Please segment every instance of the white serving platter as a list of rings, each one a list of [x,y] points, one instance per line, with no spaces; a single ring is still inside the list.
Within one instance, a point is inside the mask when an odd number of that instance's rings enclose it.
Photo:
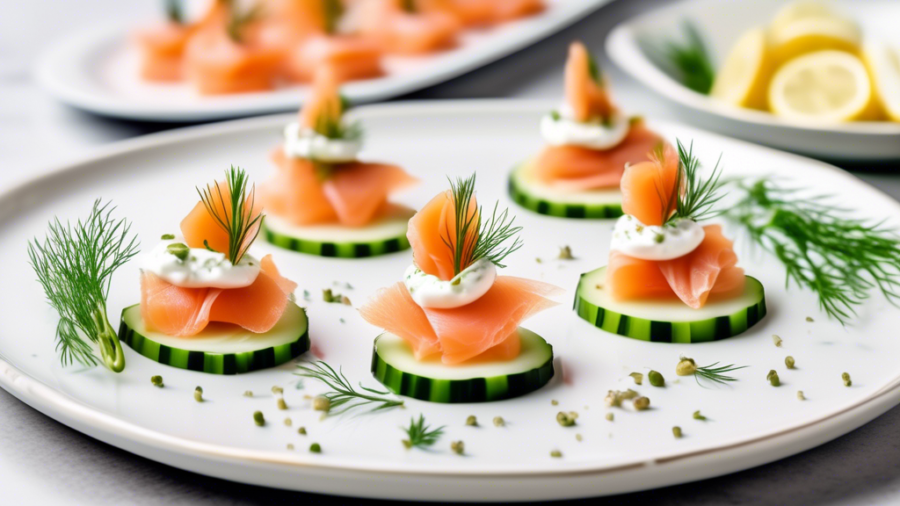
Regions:
[[[606,50],[612,61],[640,82],[677,107],[683,118],[702,127],[735,137],[821,158],[862,162],[866,161],[900,159],[900,123],[882,122],[863,122],[834,125],[814,125],[791,122],[769,113],[730,106],[686,88],[653,54],[664,42],[683,38],[683,22],[692,21],[704,38],[716,64],[721,64],[737,39],[749,28],[767,25],[776,12],[788,0],[686,0],[635,17],[617,26],[606,38]],[[859,22],[866,37],[877,37],[900,48],[900,37],[893,22],[900,17],[900,3],[889,0],[869,0],[850,2],[834,2]]]
[[[310,492],[390,499],[489,501],[560,499],[620,493],[692,481],[741,470],[801,452],[853,430],[900,403],[899,339],[900,312],[878,296],[861,308],[858,324],[844,328],[819,313],[812,293],[784,289],[783,272],[775,262],[738,240],[742,266],[766,285],[769,315],[748,333],[728,340],[690,345],[646,343],[605,333],[576,318],[570,306],[579,274],[606,264],[612,222],[550,218],[517,208],[505,194],[508,169],[541,147],[537,121],[554,104],[504,101],[461,101],[368,106],[355,111],[367,131],[367,157],[400,164],[422,179],[422,185],[400,200],[419,207],[447,186],[445,176],[465,176],[477,170],[480,202],[508,204],[523,227],[524,248],[509,259],[504,273],[548,281],[567,289],[561,305],[532,318],[524,326],[544,336],[555,348],[557,376],[545,388],[523,398],[488,404],[440,405],[407,399],[406,409],[321,419],[304,396],[323,393],[323,385],[307,378],[298,390],[292,364],[229,378],[175,369],[149,361],[126,347],[127,369],[117,375],[101,369],[61,368],[52,343],[56,321],[26,260],[26,241],[43,234],[50,218],[72,219],[86,215],[94,198],[112,199],[118,206],[115,215],[129,217],[147,249],[164,233],[172,233],[197,199],[194,187],[217,178],[231,163],[247,168],[258,182],[275,170],[266,159],[290,115],[257,118],[172,131],[114,144],[0,195],[0,345],[0,387],[58,421],[105,442],[168,465],[234,481]],[[320,289],[335,287],[359,306],[375,289],[398,281],[412,257],[409,252],[362,260],[328,259],[297,254],[258,243],[256,254],[272,253],[282,272],[310,293],[309,312],[314,355],[343,370],[351,381],[377,387],[369,372],[372,341],[380,331],[364,322],[351,307],[321,302]],[[839,200],[871,218],[898,217],[900,205],[847,173],[825,164],[678,125],[650,121],[667,139],[693,140],[695,152],[710,163],[722,153],[727,176],[781,173],[816,191],[840,195]],[[677,379],[673,371],[680,355],[693,356],[701,365],[718,361],[750,366],[735,373],[739,380],[730,387],[703,388],[690,378]],[[405,450],[399,426],[422,413],[433,426],[446,425],[446,433],[431,451]],[[138,266],[132,261],[114,276],[109,302],[111,316],[139,300]],[[614,410],[615,421],[607,421],[603,398],[608,390],[634,388],[651,399],[651,411]],[[668,387],[635,386],[628,374],[654,369],[666,375]],[[563,428],[554,419],[559,410],[579,412],[577,427]],[[278,411],[271,386],[283,386],[289,411]],[[776,389],[764,380],[769,369],[778,369],[783,385]],[[570,245],[576,260],[555,260],[561,245]],[[465,441],[466,456],[456,456],[448,447],[453,440]],[[269,424],[255,427],[252,412],[262,410]],[[207,402],[196,404],[191,393],[202,385]],[[464,425],[467,415],[476,415],[482,426],[475,428]],[[797,370],[784,369],[785,355],[796,357]],[[150,376],[163,375],[165,388],[151,386]],[[323,454],[307,453],[310,442],[321,443]],[[842,386],[843,371],[852,374],[853,387]],[[686,437],[675,440],[670,429],[678,424]],[[502,415],[508,426],[497,429],[490,421]],[[697,409],[710,419],[705,423],[691,418]],[[783,347],[775,347],[771,334],[783,336]],[[561,450],[563,458],[550,458],[551,450]],[[804,390],[807,401],[798,401],[796,391]],[[352,282],[352,291],[333,284]]]
[[[103,115],[137,120],[167,122],[193,122],[287,111],[297,108],[305,98],[309,86],[295,85],[266,92],[208,96],[199,95],[186,83],[169,84],[149,83],[138,78],[139,55],[129,40],[130,28],[118,25],[93,27],[57,42],[41,56],[37,63],[36,74],[39,82],[47,91],[62,101],[79,108]],[[459,47],[421,57],[387,57],[384,61],[387,74],[380,78],[350,82],[342,90],[354,104],[383,100],[443,82],[501,58],[538,41],[581,19],[611,0],[547,0],[547,9],[540,14],[487,29],[467,30],[461,37]]]

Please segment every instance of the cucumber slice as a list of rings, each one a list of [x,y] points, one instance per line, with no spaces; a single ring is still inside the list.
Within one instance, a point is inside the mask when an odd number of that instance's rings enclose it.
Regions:
[[[519,205],[537,213],[556,217],[571,218],[601,219],[616,218],[622,215],[621,202],[621,193],[618,188],[578,192],[571,192],[563,191],[546,186],[537,181],[532,174],[531,163],[526,162],[515,168],[509,177],[508,190],[510,197]]]
[[[293,225],[284,219],[269,214],[264,218],[263,235],[268,242],[277,246],[297,252],[327,257],[358,258],[377,256],[409,249],[410,245],[406,236],[409,219],[415,214],[413,210],[402,208],[365,227],[354,228],[335,224],[304,226]]]
[[[578,316],[605,331],[636,339],[657,342],[688,343],[706,342],[728,338],[740,334],[761,320],[766,314],[766,305],[763,285],[753,277],[747,276],[743,295],[727,300],[710,302],[700,309],[693,309],[678,301],[617,302],[604,287],[606,280],[606,267],[582,274],[575,296],[574,309]]]
[[[519,327],[522,347],[520,355],[511,361],[497,362],[472,362],[453,366],[444,365],[437,359],[422,361],[416,360],[409,345],[401,338],[391,333],[385,333],[376,338],[371,366],[374,376],[390,390],[396,394],[427,401],[445,403],[465,403],[497,401],[521,396],[536,390],[547,384],[554,374],[552,346],[537,334]]]
[[[305,311],[294,303],[289,303],[282,317],[271,330],[262,334],[254,334],[235,325],[213,322],[197,335],[185,339],[147,330],[141,315],[139,303],[123,310],[119,333],[120,340],[142,355],[155,361],[178,368],[209,373],[230,375],[273,367],[285,363],[309,350],[308,320]]]

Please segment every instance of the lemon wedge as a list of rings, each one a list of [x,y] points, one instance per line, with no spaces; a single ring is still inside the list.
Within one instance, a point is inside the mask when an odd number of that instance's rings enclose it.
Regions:
[[[782,66],[775,74],[769,87],[769,104],[773,113],[783,117],[806,122],[833,123],[869,119],[877,114],[878,107],[873,95],[871,81],[865,66],[858,57],[844,51],[820,51],[796,58]]]
[[[866,42],[864,46],[863,55],[870,72],[877,100],[884,111],[891,120],[900,122],[900,49],[895,50],[880,41],[872,40]]]
[[[765,30],[758,28],[748,30],[736,43],[718,71],[710,94],[713,98],[732,105],[761,109],[766,109],[766,92],[771,73],[772,64],[768,48]]]
[[[774,17],[769,28],[771,32],[779,32],[789,25],[796,21],[813,18],[834,18],[839,17],[830,6],[820,1],[812,0],[801,0],[792,2],[779,10]]]
[[[838,50],[854,53],[858,53],[861,42],[861,30],[857,23],[852,20],[832,14],[827,15],[806,13],[809,15],[796,17],[791,20],[777,20],[770,25],[769,36],[773,57],[777,64],[780,65],[805,54],[825,50]]]

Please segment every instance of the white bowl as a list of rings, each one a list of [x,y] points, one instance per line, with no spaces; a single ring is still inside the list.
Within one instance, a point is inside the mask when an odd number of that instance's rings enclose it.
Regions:
[[[689,0],[638,16],[621,24],[612,31],[606,41],[606,49],[611,60],[640,82],[675,104],[684,114],[683,119],[720,133],[784,149],[822,158],[858,161],[900,159],[900,124],[888,122],[860,122],[829,125],[814,125],[792,122],[765,112],[730,106],[687,88],[654,57],[654,50],[667,41],[682,38],[684,22],[693,22],[702,35],[715,62],[721,62],[741,34],[751,27],[767,25],[778,9],[787,2],[783,0]],[[869,0],[840,5],[862,25],[864,36],[879,37],[900,47],[900,38],[895,25],[900,16],[900,3],[895,0]]]

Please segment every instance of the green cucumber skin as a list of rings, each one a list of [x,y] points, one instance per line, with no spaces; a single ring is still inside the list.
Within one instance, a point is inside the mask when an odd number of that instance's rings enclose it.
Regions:
[[[140,354],[154,361],[177,368],[213,374],[230,375],[245,373],[277,366],[296,358],[310,349],[308,326],[297,340],[283,345],[245,353],[222,354],[183,350],[159,344],[136,332],[127,325],[124,318],[125,312],[136,305],[124,309],[118,335],[120,340]]]
[[[576,292],[573,309],[580,318],[597,327],[608,332],[639,340],[669,343],[696,343],[720,340],[739,335],[763,319],[767,313],[764,293],[758,303],[736,313],[709,319],[690,322],[676,322],[654,321],[621,314],[595,305],[583,299],[580,294],[581,282]]]
[[[379,357],[376,346],[373,350],[371,369],[375,378],[395,394],[435,403],[474,403],[499,401],[522,396],[539,389],[548,383],[554,374],[553,355],[541,366],[525,372],[511,375],[486,378],[475,378],[463,380],[438,380],[403,372],[388,364]]]
[[[556,217],[578,219],[614,219],[623,215],[621,204],[602,204],[592,205],[555,203],[544,199],[535,198],[521,188],[516,182],[514,177],[510,176],[508,183],[508,193],[512,200],[522,207],[539,214]]]
[[[310,241],[277,233],[264,226],[263,233],[265,240],[274,245],[291,251],[325,257],[350,258],[362,258],[378,256],[406,250],[410,248],[410,244],[407,238],[403,236],[381,241],[366,243],[339,243]]]

